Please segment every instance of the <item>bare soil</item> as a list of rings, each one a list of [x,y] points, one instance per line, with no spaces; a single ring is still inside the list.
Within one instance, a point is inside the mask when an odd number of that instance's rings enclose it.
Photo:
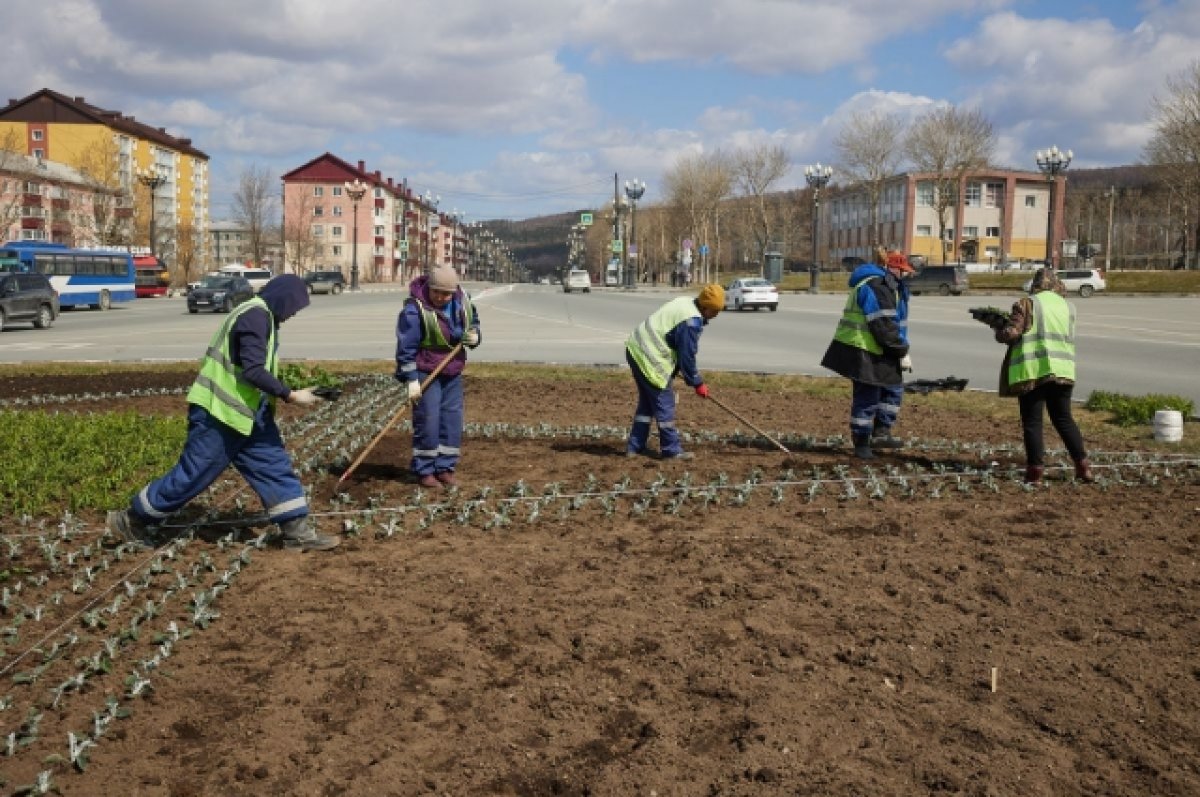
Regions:
[[[1200,468],[1151,440],[1136,446],[1107,435],[1102,419],[1083,419],[1101,483],[1076,484],[1060,450],[1042,487],[1023,487],[1016,406],[998,399],[993,412],[964,409],[942,394],[907,396],[898,431],[910,444],[865,467],[843,445],[849,402],[776,386],[714,386],[714,397],[792,449],[786,454],[713,403],[682,393],[679,416],[694,461],[626,460],[621,435],[635,405],[632,382],[481,378],[467,374],[468,431],[457,491],[420,491],[407,472],[412,440],[402,425],[382,439],[339,496],[333,489],[345,461],[305,473],[320,528],[346,537],[333,552],[302,554],[216,541],[223,523],[259,509],[235,473],[195,504],[192,541],[162,555],[79,555],[98,570],[82,592],[46,565],[29,533],[30,523],[51,534],[60,519],[2,520],[5,538],[26,542],[4,567],[25,566],[26,589],[0,615],[0,625],[26,619],[3,639],[2,734],[17,733],[32,707],[42,714],[38,735],[0,760],[6,794],[48,771],[63,795],[238,795],[754,795],[1197,795],[1200,787]],[[191,375],[121,374],[110,378],[0,378],[0,398],[185,386]],[[160,605],[85,684],[55,691],[148,597]],[[45,757],[68,754],[67,733],[88,731],[109,695],[131,714],[108,725],[81,772]],[[146,413],[183,413],[181,395],[66,402],[58,412],[130,407]],[[220,583],[216,619],[196,625],[195,595]],[[100,536],[99,507],[62,548],[76,550]],[[81,620],[139,584],[147,584],[96,628]],[[154,685],[133,698],[125,681],[136,670]],[[66,654],[46,655],[72,629],[81,637]],[[33,685],[11,680],[50,659]],[[246,565],[223,582],[239,555]]]

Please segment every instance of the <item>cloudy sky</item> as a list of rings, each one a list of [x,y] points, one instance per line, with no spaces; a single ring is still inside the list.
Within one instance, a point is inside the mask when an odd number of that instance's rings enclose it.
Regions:
[[[1034,151],[1053,144],[1074,150],[1076,167],[1134,164],[1147,140],[1152,99],[1165,93],[1165,81],[1200,57],[1200,0],[492,0],[2,0],[7,98],[18,98],[44,87],[125,113],[193,140],[211,159],[213,218],[226,218],[236,177],[250,165],[281,174],[326,151],[440,196],[442,209],[456,209],[470,220],[526,217],[601,205],[612,197],[613,174],[647,181],[646,201],[658,200],[662,174],[682,155],[768,143],[782,145],[795,166],[784,187],[803,184],[803,165],[836,161],[831,142],[851,113],[876,107],[912,116],[940,102],[981,108],[998,129],[1000,164],[1035,169]]]

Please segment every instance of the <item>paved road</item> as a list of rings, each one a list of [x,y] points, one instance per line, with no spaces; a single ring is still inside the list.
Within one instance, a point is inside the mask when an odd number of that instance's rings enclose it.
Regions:
[[[666,289],[565,294],[554,286],[518,285],[493,287],[472,286],[484,327],[484,344],[471,355],[480,361],[623,365],[623,342],[632,328],[673,293]],[[1200,299],[1193,297],[1134,297],[1109,295],[1073,300],[1078,309],[1079,387],[1075,393],[1080,399],[1096,388],[1134,394],[1165,393],[1185,395],[1200,405]],[[67,311],[49,331],[16,325],[0,334],[0,362],[196,360],[222,317],[211,314],[189,315],[181,298],[141,300],[109,311]],[[819,364],[845,302],[845,294],[784,294],[778,312],[724,312],[707,328],[701,343],[700,366],[707,369],[828,375]],[[292,359],[392,359],[394,352],[394,324],[404,293],[371,288],[352,294],[314,296],[312,306],[285,325],[281,356]],[[968,315],[967,308],[982,305],[1010,306],[1014,295],[974,295],[959,297],[922,296],[913,298],[911,328],[916,378],[967,377],[972,388],[994,390],[1003,349],[992,340],[990,331]]]

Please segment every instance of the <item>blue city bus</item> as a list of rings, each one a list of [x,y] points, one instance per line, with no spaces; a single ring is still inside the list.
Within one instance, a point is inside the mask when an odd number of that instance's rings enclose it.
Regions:
[[[45,274],[59,295],[60,305],[64,307],[89,306],[96,309],[108,310],[113,302],[132,301],[135,297],[135,273],[132,255],[122,251],[74,249],[62,244],[36,241],[11,241],[0,246],[0,262],[7,263],[10,270]],[[19,264],[15,269],[11,265],[14,261]]]

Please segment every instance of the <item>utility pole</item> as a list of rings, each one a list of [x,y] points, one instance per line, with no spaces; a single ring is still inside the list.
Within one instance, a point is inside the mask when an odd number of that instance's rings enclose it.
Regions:
[[[1108,192],[1110,201],[1105,258],[1105,271],[1110,270],[1111,266],[1112,240],[1115,197],[1115,186],[1111,186]]]

